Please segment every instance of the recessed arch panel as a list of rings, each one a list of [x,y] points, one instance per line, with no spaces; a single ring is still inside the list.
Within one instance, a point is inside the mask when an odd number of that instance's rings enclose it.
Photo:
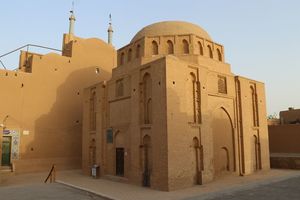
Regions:
[[[229,114],[225,108],[221,107],[220,107],[213,112],[212,123],[213,145],[213,158],[215,177],[219,176],[227,172],[231,172],[234,171],[235,160],[234,155],[234,133],[232,123],[232,121]]]

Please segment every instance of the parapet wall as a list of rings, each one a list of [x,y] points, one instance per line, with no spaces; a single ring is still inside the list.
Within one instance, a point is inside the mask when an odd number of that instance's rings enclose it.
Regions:
[[[300,155],[300,142],[299,144],[300,138],[300,125],[296,124],[285,124],[287,125],[269,126],[269,135],[270,153],[299,153]]]
[[[271,168],[275,168],[296,169],[300,169],[300,142],[299,144],[300,138],[300,124],[285,124],[279,125],[269,126],[269,138],[270,154],[270,158]]]

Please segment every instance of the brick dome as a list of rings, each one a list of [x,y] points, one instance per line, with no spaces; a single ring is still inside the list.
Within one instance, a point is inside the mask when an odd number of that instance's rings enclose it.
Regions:
[[[149,36],[174,35],[191,34],[193,34],[203,38],[211,41],[212,40],[208,33],[203,29],[197,25],[188,22],[178,21],[163,21],[165,22],[160,22],[149,25],[140,30],[133,38],[131,41],[131,43],[136,41],[144,37]]]

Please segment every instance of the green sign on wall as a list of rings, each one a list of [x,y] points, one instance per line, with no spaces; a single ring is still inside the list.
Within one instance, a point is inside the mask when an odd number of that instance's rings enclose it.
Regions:
[[[107,143],[113,143],[113,130],[114,129],[110,128],[106,130],[106,137]]]
[[[3,137],[2,148],[2,162],[1,160],[2,166],[8,166],[10,165],[11,155],[11,137],[7,136],[9,137]]]

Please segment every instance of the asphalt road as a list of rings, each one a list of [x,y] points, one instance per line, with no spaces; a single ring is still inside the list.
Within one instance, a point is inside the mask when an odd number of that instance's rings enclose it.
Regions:
[[[235,187],[218,192],[214,192],[199,196],[185,199],[188,200],[300,200],[300,176],[299,176],[277,181],[269,181],[252,184],[248,184]],[[0,199],[3,200],[72,200],[108,200],[93,194],[57,183],[52,184],[39,184],[25,185],[4,187],[0,187]]]
[[[3,200],[108,200],[87,192],[62,185],[57,183],[52,183],[54,184],[40,184],[28,185],[18,186],[0,187],[0,199]]]
[[[189,198],[187,200],[300,200],[300,176],[288,179],[277,182],[271,182],[254,185],[247,186],[243,186],[225,191],[215,193],[197,197]]]

